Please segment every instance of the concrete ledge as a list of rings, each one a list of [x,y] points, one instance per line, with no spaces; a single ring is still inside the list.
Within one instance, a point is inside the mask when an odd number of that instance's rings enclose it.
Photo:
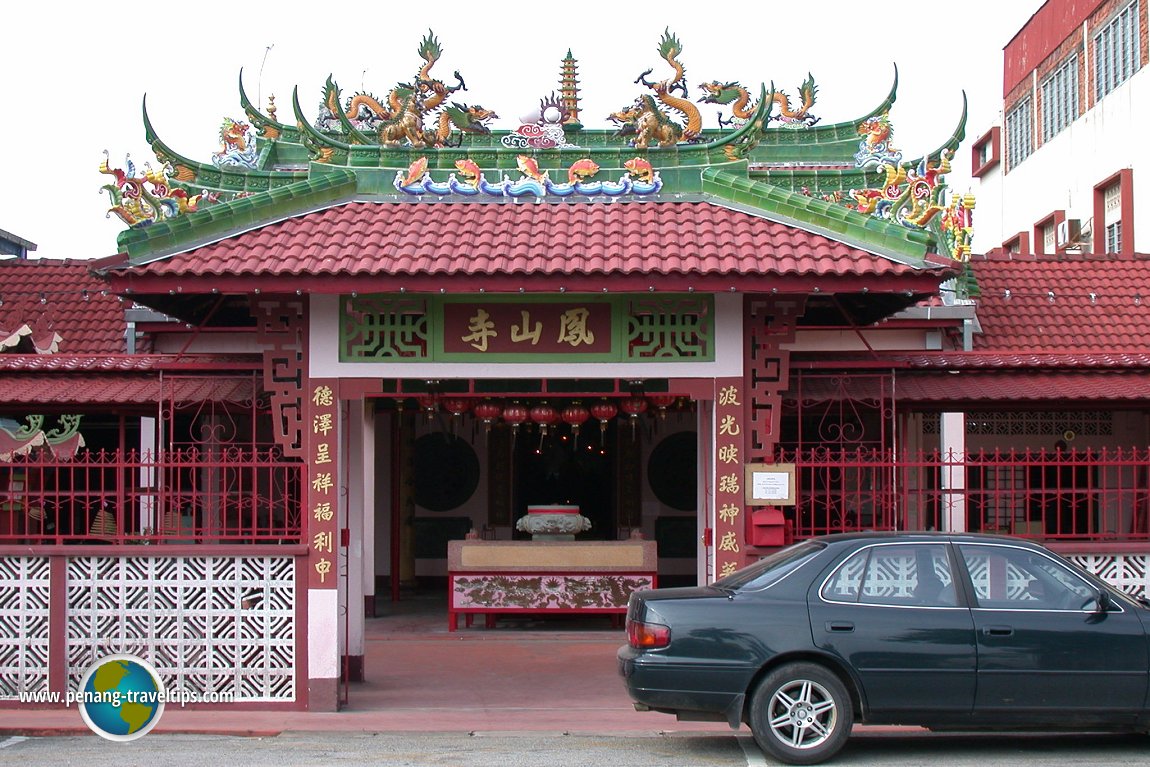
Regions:
[[[492,572],[537,572],[541,570],[560,570],[570,572],[657,571],[657,543],[653,541],[513,541],[456,540],[448,543],[448,572]]]

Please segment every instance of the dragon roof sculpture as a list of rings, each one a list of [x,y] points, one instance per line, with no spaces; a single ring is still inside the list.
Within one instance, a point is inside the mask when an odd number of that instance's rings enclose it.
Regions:
[[[818,87],[809,72],[793,97],[765,83],[756,91],[736,80],[714,79],[699,84],[692,100],[680,39],[668,27],[655,49],[670,70],[664,79],[652,80],[653,66],[633,80],[640,89],[632,102],[605,117],[609,127],[592,130],[581,125],[576,61],[569,50],[561,63],[558,90],[539,98],[514,130],[492,128],[499,116],[487,98],[476,98],[458,69],[446,80],[432,74],[444,50],[430,29],[417,47],[420,65],[414,76],[396,82],[379,97],[365,88],[347,95],[328,74],[313,115],[302,107],[298,86],[292,95],[290,120],[279,119],[273,95],[264,111],[249,100],[239,73],[240,118],[225,118],[220,129],[221,150],[204,163],[185,157],[160,139],[143,104],[145,132],[159,165],[146,173],[100,166],[117,181],[104,186],[113,203],[111,210],[131,227],[118,238],[130,257],[154,257],[176,249],[182,236],[209,237],[213,228],[226,235],[229,213],[243,198],[244,222],[266,215],[268,220],[351,197],[416,200],[488,200],[521,197],[556,200],[657,199],[668,193],[717,198],[816,227],[847,214],[851,235],[863,243],[869,239],[912,261],[934,250],[962,259],[969,240],[972,199],[947,202],[945,175],[965,129],[965,101],[957,128],[934,152],[906,162],[893,145],[890,112],[897,94],[897,71],[887,94],[868,114],[830,124],[813,114]],[[193,218],[195,234],[182,235],[170,227],[173,217]],[[704,128],[705,111],[715,113],[714,128]],[[512,105],[498,105],[503,114],[524,114]],[[205,208],[223,209],[208,219]]]

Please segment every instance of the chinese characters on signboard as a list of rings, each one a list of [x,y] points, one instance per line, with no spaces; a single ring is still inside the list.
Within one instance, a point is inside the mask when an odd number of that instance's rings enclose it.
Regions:
[[[450,354],[474,356],[491,355],[590,354],[595,355],[611,353],[613,343],[611,303],[589,301],[580,303],[504,302],[478,303],[446,303],[443,308],[443,350]]]
[[[742,566],[744,557],[741,548],[743,517],[743,477],[744,409],[742,401],[742,378],[737,378],[716,379],[715,418],[715,434],[716,456],[715,465],[716,513],[714,533],[714,557],[716,578],[724,577]]]
[[[335,588],[338,541],[338,520],[336,512],[338,495],[337,478],[338,401],[335,394],[335,381],[313,380],[309,392],[307,432],[308,460],[307,514],[307,542],[310,548],[309,563],[309,588]]]

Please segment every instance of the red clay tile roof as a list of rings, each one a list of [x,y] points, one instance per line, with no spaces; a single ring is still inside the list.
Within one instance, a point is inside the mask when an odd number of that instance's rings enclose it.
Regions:
[[[999,256],[974,258],[971,262],[982,296],[977,299],[977,315],[983,332],[972,337],[975,352],[1023,353],[1150,353],[1150,256]]]
[[[1105,372],[1030,370],[1015,372],[970,371],[956,375],[904,376],[898,378],[895,384],[899,401],[1032,401],[1097,400],[1131,400],[1144,401],[1150,386],[1150,371],[1119,371]]]
[[[654,276],[689,275],[707,277],[774,276],[809,277],[880,277],[924,274],[922,270],[790,226],[706,202],[516,203],[381,203],[353,202],[281,221],[159,261],[125,270],[138,277],[187,276],[201,277],[262,276],[327,278],[361,276],[448,278],[526,278]]]
[[[181,371],[213,371],[258,369],[262,364],[262,355],[238,354],[174,354],[68,355],[0,354],[0,371],[45,372],[57,371],[74,372]]]
[[[924,353],[897,353],[886,357],[904,362],[910,367],[959,369],[970,368],[994,368],[998,369],[1017,368],[1150,368],[1150,353],[1061,353],[1057,352],[1047,353],[1019,354],[984,352],[944,352]]]
[[[895,398],[900,402],[935,403],[1002,401],[1032,402],[1072,400],[1145,401],[1150,385],[1150,370],[1087,371],[1030,370],[1020,371],[993,371],[973,370],[954,375],[939,372],[927,375],[895,373]],[[838,384],[822,378],[805,378],[802,383],[803,399],[832,399],[842,396]],[[891,396],[891,391],[881,391],[879,382],[873,377],[859,376],[851,380],[850,397],[861,399],[877,399]]]
[[[38,372],[61,371],[66,372],[89,371],[134,371],[153,370],[159,367],[157,357],[150,355],[73,355],[59,354],[45,355],[23,354],[0,354],[0,371],[29,371]]]
[[[244,402],[253,399],[253,383],[249,377],[238,378],[224,377],[169,378],[162,382],[155,376],[132,375],[127,373],[112,374],[84,373],[13,374],[0,377],[0,402],[10,405],[34,405],[43,406],[87,404],[145,405],[163,400],[180,403],[210,401]]]
[[[57,352],[63,354],[122,354],[126,352],[124,306],[118,297],[100,293],[108,287],[106,283],[91,275],[88,263],[83,261],[43,259],[2,259],[0,263],[0,335],[6,335],[27,324],[36,335],[49,336],[54,332],[60,337]]]

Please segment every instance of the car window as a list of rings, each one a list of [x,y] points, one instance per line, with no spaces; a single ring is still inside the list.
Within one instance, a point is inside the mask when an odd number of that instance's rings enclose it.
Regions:
[[[974,587],[975,598],[979,607],[1001,609],[1053,610],[1081,610],[1098,596],[1096,590],[1071,570],[1052,558],[1031,550],[1014,547],[964,544],[959,547]]]
[[[808,541],[796,544],[771,554],[752,564],[716,581],[713,585],[722,589],[763,588],[779,580],[787,574],[793,571],[811,557],[825,548],[823,544]]]
[[[869,546],[853,554],[834,572],[824,585],[820,595],[828,601],[855,602],[864,604],[943,607],[957,605],[957,596],[945,544],[899,544]]]

